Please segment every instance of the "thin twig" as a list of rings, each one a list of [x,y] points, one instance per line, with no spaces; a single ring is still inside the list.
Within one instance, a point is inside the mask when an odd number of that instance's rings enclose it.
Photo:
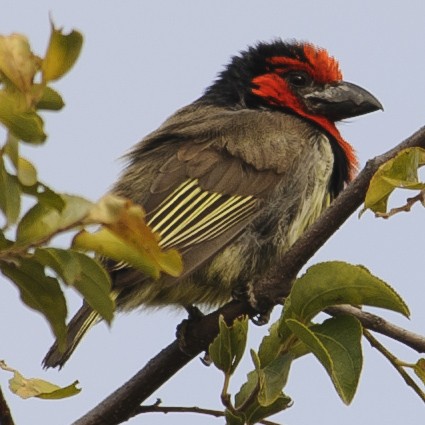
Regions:
[[[364,329],[363,333],[366,338],[370,343],[372,347],[376,348],[392,365],[402,377],[408,386],[410,386],[417,395],[425,402],[425,393],[421,389],[406,371],[400,363],[400,361],[391,353],[375,338],[371,334],[368,330]]]
[[[192,413],[203,414],[216,417],[225,417],[225,412],[217,410],[202,408],[194,406],[192,407],[168,406],[160,406],[155,403],[154,405],[146,406],[141,406],[135,411],[135,415],[147,413],[165,413],[163,414],[172,413]],[[266,425],[280,425],[278,423],[266,420],[258,422],[261,424]]]
[[[414,204],[418,202],[424,203],[425,197],[425,189],[423,189],[415,196],[407,199],[405,204],[399,207],[395,207],[390,210],[390,211],[386,213],[376,212],[375,215],[377,217],[387,219],[394,215],[399,213],[402,212],[409,212]]]

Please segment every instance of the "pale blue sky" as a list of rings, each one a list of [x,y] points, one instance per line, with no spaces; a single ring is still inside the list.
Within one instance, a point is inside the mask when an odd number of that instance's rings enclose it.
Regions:
[[[37,163],[43,181],[61,191],[80,194],[94,200],[100,197],[114,182],[122,165],[117,159],[176,109],[196,99],[234,53],[259,40],[270,40],[276,37],[307,40],[326,48],[339,59],[345,78],[368,89],[383,103],[385,110],[340,125],[341,132],[357,149],[361,163],[393,146],[425,123],[424,97],[425,93],[425,3],[421,0],[403,2],[390,0],[349,2],[335,1],[234,0],[126,1],[99,0],[66,2],[55,0],[1,0],[0,33],[21,32],[29,36],[35,52],[44,53],[50,31],[48,16],[50,12],[57,26],[79,29],[86,38],[81,57],[73,71],[56,85],[67,103],[63,112],[45,114],[48,142],[43,148],[25,148],[25,155]],[[48,327],[40,316],[22,306],[14,288],[2,278],[0,288],[0,357],[27,376],[38,376],[66,385],[79,378],[83,391],[79,396],[64,401],[21,400],[7,391],[8,373],[0,372],[0,381],[18,425],[68,424],[91,408],[131,376],[152,356],[173,339],[176,325],[184,314],[163,310],[118,317],[110,331],[102,324],[93,329],[61,373],[41,371],[40,362],[52,340]],[[384,359],[365,344],[365,366],[357,396],[349,408],[341,403],[321,366],[310,356],[296,362],[286,391],[295,401],[294,407],[272,419],[286,425],[331,424],[419,425],[424,423],[424,406]],[[364,265],[395,287],[411,307],[412,321],[385,312],[385,317],[420,333],[425,334],[423,262],[423,210],[416,206],[412,213],[396,216],[389,221],[377,220],[368,212],[359,220],[355,215],[315,257],[312,262],[336,259]],[[219,408],[220,372],[195,360],[155,394],[167,405],[183,405]],[[223,420],[191,415],[156,415],[134,418],[129,424],[220,424]],[[383,338],[379,338],[405,360],[416,361],[417,354]],[[246,360],[232,389],[237,389],[250,365]],[[252,328],[252,342],[254,346],[265,329]],[[78,308],[80,300],[70,292],[70,312]]]

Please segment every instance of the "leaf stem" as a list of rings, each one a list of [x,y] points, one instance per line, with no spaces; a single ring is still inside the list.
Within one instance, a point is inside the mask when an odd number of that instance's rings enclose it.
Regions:
[[[224,379],[223,386],[221,393],[221,399],[222,403],[226,408],[232,412],[235,412],[235,409],[231,401],[230,394],[229,396],[228,389],[230,381],[230,376],[231,376],[230,372],[226,372],[224,375]]]
[[[410,386],[417,395],[425,402],[425,393],[421,389],[406,371],[403,367],[403,362],[402,362],[390,352],[375,338],[372,335],[368,330],[364,329],[363,333],[366,339],[368,340],[372,347],[376,348],[393,366],[402,377],[408,386]]]

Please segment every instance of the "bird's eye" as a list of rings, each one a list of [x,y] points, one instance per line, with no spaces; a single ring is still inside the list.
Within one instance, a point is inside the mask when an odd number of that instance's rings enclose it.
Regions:
[[[290,85],[297,87],[305,87],[310,84],[311,80],[311,79],[307,74],[300,72],[293,72],[285,74],[285,78]]]

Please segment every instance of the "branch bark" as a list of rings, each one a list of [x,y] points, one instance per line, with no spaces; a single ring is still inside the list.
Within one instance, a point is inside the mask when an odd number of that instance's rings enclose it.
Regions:
[[[204,317],[198,322],[188,324],[185,334],[185,352],[182,351],[177,340],[172,343],[151,360],[129,381],[109,396],[91,411],[76,421],[73,425],[115,425],[123,422],[135,415],[140,404],[193,358],[206,349],[218,332],[218,318],[221,314],[229,324],[237,317],[244,314],[252,316],[256,313],[247,303],[233,301],[218,310]],[[264,278],[257,282],[254,289],[257,300],[266,305],[275,305],[277,301],[288,295],[293,281],[301,269],[315,253],[339,228],[363,202],[370,180],[379,167],[402,150],[411,147],[425,147],[425,127],[422,128],[391,150],[369,161],[358,176],[341,194],[313,225],[301,236],[280,261]],[[363,317],[364,326],[396,339],[410,346],[416,336],[405,330],[392,327],[390,331],[382,324],[386,321],[374,320],[369,322]],[[417,351],[424,352],[425,338],[420,338],[413,345]]]
[[[3,425],[15,425],[15,423],[12,417],[11,412],[2,392],[1,387],[0,390],[0,424]]]

